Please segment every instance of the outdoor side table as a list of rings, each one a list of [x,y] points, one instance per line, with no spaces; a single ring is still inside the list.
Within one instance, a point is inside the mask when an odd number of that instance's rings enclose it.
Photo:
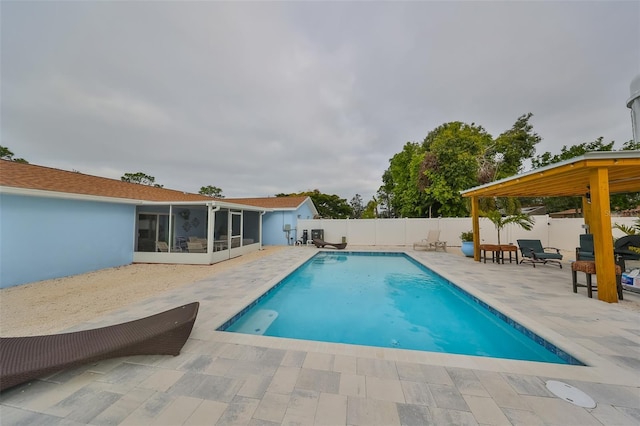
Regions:
[[[597,288],[592,286],[592,275],[596,273],[595,261],[576,261],[571,264],[572,274],[573,292],[577,294],[577,287],[587,287],[588,298],[592,298],[592,292],[597,290]],[[619,299],[623,300],[621,280],[622,269],[621,269],[620,265],[615,265],[616,285]],[[584,272],[586,275],[586,285],[577,283],[577,272]]]
[[[512,262],[512,253],[515,253],[515,257],[516,263],[517,265],[519,261],[518,256],[518,246],[511,244],[507,244],[509,245],[499,245],[502,259],[502,263],[504,264],[504,256],[505,252],[509,252],[509,260],[511,264]]]
[[[480,251],[481,249],[482,254],[481,258],[484,259],[484,263],[486,264],[487,256],[487,252],[491,252],[492,260],[492,262],[496,262],[500,263],[501,254],[500,249],[500,245],[487,244],[483,244],[479,246]]]

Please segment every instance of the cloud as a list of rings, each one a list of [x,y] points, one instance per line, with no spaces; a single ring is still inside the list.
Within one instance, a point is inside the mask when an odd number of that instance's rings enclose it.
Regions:
[[[534,129],[544,139],[536,151],[559,152],[561,146],[591,141],[601,136],[620,145],[631,137],[630,117],[625,105],[631,80],[640,70],[640,4],[632,2],[349,2],[235,2],[6,2],[1,16],[2,56],[2,144],[33,163],[117,178],[127,172],[144,171],[166,187],[195,192],[202,186],[216,185],[229,197],[262,196],[316,189],[348,199],[359,192],[366,202],[377,190],[389,160],[408,141],[420,141],[439,124],[456,120],[481,124],[495,136],[512,126],[518,116],[532,111]]]

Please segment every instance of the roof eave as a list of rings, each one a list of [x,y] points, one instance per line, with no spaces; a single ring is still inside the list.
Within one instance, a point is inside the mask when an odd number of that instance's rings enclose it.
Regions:
[[[239,204],[217,201],[219,200],[169,201],[155,201],[136,199],[111,197],[72,193],[55,191],[3,186],[0,186],[0,194],[5,194],[25,196],[48,198],[102,202],[120,204],[147,205],[178,205],[182,206],[195,205],[209,205],[241,210],[260,211],[273,211],[271,209],[243,204]]]
[[[110,197],[82,194],[34,189],[16,187],[0,186],[0,194],[5,194],[26,196],[75,200],[91,201],[124,204],[141,204],[145,201],[141,200],[122,198]]]

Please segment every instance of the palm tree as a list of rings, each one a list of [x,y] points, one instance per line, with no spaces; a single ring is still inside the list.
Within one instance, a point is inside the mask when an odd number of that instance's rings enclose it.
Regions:
[[[486,212],[481,212],[481,215],[488,218],[495,226],[498,234],[498,245],[501,245],[500,236],[500,232],[507,224],[516,224],[528,231],[532,229],[535,222],[532,217],[522,213],[516,213],[511,215],[505,216],[498,210],[491,210]]]
[[[640,217],[635,220],[635,221],[633,225],[629,226],[622,224],[615,223],[613,226],[614,229],[618,229],[623,232],[627,235],[633,235],[640,234]]]

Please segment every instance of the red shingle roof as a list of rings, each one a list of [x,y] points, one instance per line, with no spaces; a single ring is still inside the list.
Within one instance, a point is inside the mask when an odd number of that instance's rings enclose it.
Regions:
[[[21,163],[4,160],[0,160],[0,186],[94,196],[163,202],[205,201],[219,201],[265,208],[284,209],[290,208],[294,209],[301,205],[307,198],[306,196],[251,198],[234,198],[216,199],[202,195],[139,184],[125,182],[118,180],[79,173],[30,164]]]
[[[211,197],[167,189],[116,180],[30,164],[21,163],[4,160],[0,160],[0,186],[87,195],[150,201],[212,201]]]

